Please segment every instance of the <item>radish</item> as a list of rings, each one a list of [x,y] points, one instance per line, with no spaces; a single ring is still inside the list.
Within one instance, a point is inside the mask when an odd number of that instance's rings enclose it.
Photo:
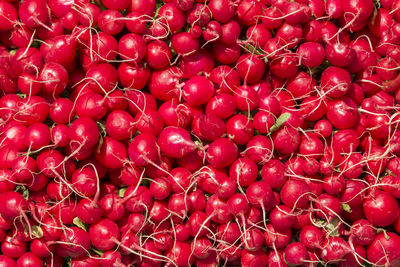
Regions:
[[[179,241],[175,243],[171,249],[167,251],[167,256],[170,260],[169,264],[172,264],[172,261],[175,265],[179,267],[183,267],[192,264],[194,260],[193,256],[191,254],[191,249],[189,244],[182,242],[179,242]]]
[[[280,193],[281,199],[284,204],[291,208],[303,208],[307,206],[308,202],[309,186],[304,182],[300,180],[288,180],[284,185]]]
[[[236,144],[241,145],[247,144],[250,141],[254,134],[253,124],[251,120],[250,120],[245,116],[241,114],[237,114],[229,118],[227,122],[226,123],[227,133],[229,137],[230,135],[232,139]]]
[[[101,198],[100,203],[101,209],[104,211],[104,215],[108,218],[112,220],[118,220],[122,218],[125,212],[125,208],[123,205],[123,203],[120,198],[116,194],[112,193],[106,195]]]
[[[308,252],[304,244],[299,242],[294,242],[290,244],[285,248],[284,256],[285,262],[290,265],[294,265],[295,266],[303,264],[307,259],[308,261]]]
[[[17,10],[12,4],[7,2],[8,1],[1,1],[0,4],[0,13],[2,14],[1,19],[1,29],[2,31],[11,30],[13,27],[14,22],[18,21],[17,20]]]
[[[291,228],[295,221],[295,216],[292,214],[291,209],[286,206],[282,205],[280,205],[273,209],[270,214],[270,220],[273,227],[278,231],[283,231]]]
[[[80,117],[71,123],[69,127],[69,131],[70,145],[74,147],[81,147],[82,149],[87,148],[92,148],[97,143],[99,136],[99,132],[96,125],[95,121],[88,117]]]
[[[104,219],[92,225],[89,229],[89,231],[90,239],[93,245],[94,246],[98,249],[103,250],[108,250],[112,249],[115,245],[115,241],[119,240],[120,234],[117,225],[112,221],[109,219]]]
[[[368,247],[367,252],[367,259],[375,264],[383,265],[385,264],[394,265],[399,264],[399,259],[400,257],[396,249],[393,250],[399,242],[399,236],[391,232],[381,233],[377,235],[373,241]]]
[[[327,119],[331,122],[333,126],[339,129],[348,129],[354,126],[357,122],[358,118],[358,114],[356,110],[356,106],[355,102],[351,99],[346,97],[344,98],[329,102],[327,106]]]
[[[399,207],[397,202],[393,196],[389,193],[381,191],[377,191],[370,196],[364,201],[363,206],[364,211],[365,215],[372,224],[383,227],[391,224],[397,219],[399,211]],[[382,213],[383,209],[386,212]]]
[[[254,83],[259,81],[264,73],[265,69],[265,63],[255,55],[253,54],[247,54],[240,56],[238,60],[237,70],[239,74],[241,79],[246,83]]]
[[[0,261],[3,265],[4,263],[4,266],[8,266],[15,267],[15,261],[11,258],[4,255],[1,255],[0,257]]]
[[[351,79],[350,75],[346,70],[336,67],[329,67],[321,74],[321,86],[326,95],[333,98],[339,98],[347,94],[350,88]]]
[[[174,158],[179,158],[184,156],[193,151],[198,147],[194,144],[191,140],[189,133],[185,129],[178,127],[173,127],[171,126],[164,129],[160,134],[158,138],[157,143],[160,148],[161,152],[163,152],[166,156]]]
[[[283,251],[281,250],[271,250],[268,254],[268,262],[269,266],[281,266],[285,267],[289,266],[285,263],[285,261],[283,257]]]
[[[183,99],[189,104],[194,106],[201,105],[207,102],[214,94],[214,88],[213,84],[209,80],[202,76],[195,76],[185,83],[185,85],[183,88]]]
[[[26,242],[23,242],[17,239],[18,238],[14,238],[10,235],[7,235],[1,245],[1,250],[4,255],[11,258],[18,258],[23,255],[26,251],[27,250],[27,246]]]
[[[233,142],[226,138],[219,138],[211,143],[208,148],[206,154],[207,159],[213,167],[218,168],[220,168],[228,166],[232,164],[236,159],[238,155],[238,151],[237,147]]]
[[[182,58],[181,63],[180,61],[179,67],[182,71],[182,76],[189,79],[195,76],[203,74],[207,74],[211,72],[215,65],[215,61],[210,52],[204,49],[199,49],[197,52],[189,54]]]
[[[236,105],[239,110],[244,110],[242,111],[249,110],[253,110],[257,108],[259,104],[259,103],[256,91],[251,87],[242,85],[244,86],[239,86],[235,91],[234,98],[235,96]]]
[[[69,123],[72,119],[74,117],[75,113],[74,105],[72,101],[66,98],[59,98],[54,101],[50,107],[49,114],[50,118],[55,122],[59,124],[64,124]]]
[[[20,257],[18,259],[16,262],[16,266],[41,266],[43,263],[42,259],[37,256],[31,252],[27,252]]]
[[[46,1],[42,1],[30,0],[29,1],[25,1],[21,5],[19,11],[18,9],[18,14],[22,22],[26,25],[31,28],[33,28],[44,25],[49,19],[49,13],[48,15],[47,5]]]
[[[266,228],[268,229],[264,233],[265,243],[267,247],[279,249],[285,247],[289,242],[292,236],[292,234],[291,230],[287,230],[279,232],[275,230],[271,224],[268,224]]]
[[[232,1],[230,0],[211,0],[208,5],[209,8],[212,14],[214,19],[221,23],[225,23],[229,21],[230,21],[234,14],[234,6]]]
[[[352,250],[350,246],[346,241],[339,237],[328,237],[322,246],[321,254],[321,258],[325,261],[335,262],[339,262],[345,256],[350,253],[352,253]]]
[[[243,186],[248,186],[254,183],[257,178],[258,174],[258,169],[257,164],[253,161],[249,159],[245,158],[240,158],[236,160],[231,164],[229,172],[229,176],[237,181],[238,185]]]
[[[62,256],[69,256],[73,258],[77,258],[83,256],[90,247],[91,243],[89,235],[87,232],[77,227],[72,227],[70,228],[66,228],[64,232],[61,236],[60,241],[62,242],[57,249],[59,251],[58,254]]]
[[[317,249],[322,248],[323,240],[324,238],[323,233],[320,229],[313,225],[306,225],[301,229],[300,234],[300,242],[304,244],[308,249]]]
[[[1,215],[4,219],[11,220],[15,219],[17,217],[21,216],[21,215],[25,217],[26,215],[25,214],[28,210],[28,206],[27,202],[22,196],[22,195],[16,192],[12,191],[8,191],[0,194],[0,198],[2,199],[2,205],[0,205],[0,211]]]
[[[74,37],[70,35],[59,35],[54,37],[47,40],[47,42],[40,47],[40,51],[42,54],[46,62],[54,62],[59,64],[66,68],[68,68],[74,62],[75,50],[77,49],[77,45],[76,41]]]

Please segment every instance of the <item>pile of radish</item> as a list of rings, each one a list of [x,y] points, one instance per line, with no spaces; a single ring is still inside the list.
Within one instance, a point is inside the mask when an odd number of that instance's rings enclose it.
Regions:
[[[400,111],[400,0],[68,0],[0,0],[0,266],[12,267],[69,266],[77,267],[236,266],[256,267],[271,266],[400,266]]]

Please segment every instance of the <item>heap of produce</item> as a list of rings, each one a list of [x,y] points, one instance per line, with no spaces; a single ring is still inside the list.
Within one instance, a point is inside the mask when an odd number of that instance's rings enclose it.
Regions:
[[[246,267],[325,266],[400,266],[400,0],[20,0],[0,0],[0,266],[11,267],[187,267],[242,266]]]

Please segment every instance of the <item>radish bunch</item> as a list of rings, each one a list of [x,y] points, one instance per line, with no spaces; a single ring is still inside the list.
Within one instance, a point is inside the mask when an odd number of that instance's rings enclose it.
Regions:
[[[400,0],[394,0],[129,0],[0,0],[0,266],[12,267],[69,266],[79,267],[234,266],[307,266],[328,265],[346,267],[366,265],[381,266],[400,266],[400,132],[398,128],[400,120]]]

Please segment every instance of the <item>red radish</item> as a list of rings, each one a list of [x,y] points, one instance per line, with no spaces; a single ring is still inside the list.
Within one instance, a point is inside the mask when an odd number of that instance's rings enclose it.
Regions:
[[[243,186],[248,186],[252,184],[256,179],[258,175],[258,168],[255,162],[249,159],[245,158],[240,158],[236,160],[235,160],[230,167],[229,174],[229,176],[237,181],[238,185]]]
[[[225,23],[231,20],[231,19],[234,14],[234,6],[232,1],[230,0],[211,0],[208,5],[209,8],[212,14],[214,19],[221,23]]]
[[[235,62],[240,56],[240,47],[236,44],[224,44],[220,42],[216,42],[214,45],[213,50],[213,54],[217,61],[223,64],[231,64]]]
[[[321,230],[315,226],[313,225],[307,225],[302,228],[300,234],[300,242],[304,244],[308,249],[318,249],[322,247],[323,239],[323,234]]]
[[[300,180],[288,180],[282,188],[282,189],[280,193],[281,199],[284,204],[291,208],[302,208],[306,207],[308,203],[309,193],[309,189],[308,185],[304,182]]]
[[[5,266],[15,267],[15,261],[11,258],[4,255],[0,255],[0,263],[4,265]]]
[[[214,21],[210,21],[207,25],[205,30],[203,30],[202,35],[203,39],[208,42],[214,42],[218,40],[221,37],[222,33],[221,25],[218,22]]]
[[[66,68],[72,64],[74,60],[77,47],[76,41],[74,37],[70,35],[59,35],[47,40],[40,48],[40,51],[43,55],[45,61],[49,63],[52,62],[57,63],[61,65]]]
[[[208,233],[207,228],[211,227],[210,226],[210,222],[206,220],[208,217],[204,212],[200,211],[196,211],[190,215],[189,220],[188,220],[191,231],[191,235],[195,237],[195,238],[199,237],[204,236]]]
[[[256,207],[260,207],[264,210],[271,210],[272,207],[274,203],[273,198],[273,196],[271,188],[266,182],[260,181],[254,183],[248,187],[246,191],[246,195],[249,201],[252,205]]]
[[[164,128],[164,129],[160,134],[158,138],[157,143],[159,146],[161,151],[167,156],[174,158],[179,158],[184,156],[196,149],[196,145],[192,142],[189,133],[185,129],[178,127],[170,127]]]
[[[181,75],[185,78],[190,78],[203,74],[207,74],[211,72],[214,67],[215,63],[215,61],[211,54],[211,53],[204,49],[201,49],[196,52],[186,56],[182,58],[182,60],[179,65],[179,67],[182,71],[183,75]]]
[[[372,242],[375,238],[376,234],[376,230],[375,230],[373,225],[368,221],[364,219],[362,219],[353,223],[353,224],[351,228],[351,237],[353,241],[357,244],[362,245],[368,245],[372,243]]]
[[[98,249],[103,250],[108,250],[112,249],[115,245],[116,241],[118,241],[120,234],[117,226],[114,222],[109,219],[104,219],[92,225],[89,229],[89,231],[90,239],[93,245],[94,246]]]
[[[24,216],[24,215],[28,208],[26,199],[23,198],[22,195],[16,192],[12,191],[7,191],[9,192],[4,192],[0,194],[1,202],[0,208],[0,212],[3,218],[8,219],[14,219],[19,216]]]
[[[108,115],[107,118],[105,127],[108,135],[116,140],[122,140],[127,139],[132,137],[136,130],[132,116],[127,112],[122,110],[115,110]]]
[[[58,98],[58,99],[54,101],[50,107],[49,114],[50,118],[55,122],[61,124],[69,123],[72,119],[74,117],[75,113],[74,105],[72,101],[66,98]]]
[[[229,118],[226,124],[227,129],[227,133],[236,144],[241,145],[247,144],[251,139],[252,138],[254,133],[253,124],[251,120],[247,117],[241,114],[237,114]]]
[[[239,226],[234,222],[230,222],[232,223],[227,223],[221,224],[219,225],[217,231],[216,231],[219,238],[224,241],[230,244],[234,243],[234,242],[240,238],[240,234],[241,235]]]
[[[10,30],[12,29],[14,24],[17,20],[17,10],[11,3],[7,3],[9,2],[3,0],[3,1],[0,2],[0,11],[1,15],[0,24],[1,24],[0,29],[3,31]]]
[[[221,92],[229,93],[235,90],[237,86],[241,85],[240,84],[240,77],[237,71],[233,70],[233,69],[226,65],[220,65],[212,70],[210,74],[210,79],[219,87]]]
[[[246,148],[246,154],[250,159],[256,161],[254,162],[262,164],[267,162],[272,158],[273,152],[273,147],[272,143],[270,139],[264,136],[260,135],[256,135],[247,143]]]
[[[238,59],[237,70],[241,78],[244,82],[245,84],[248,83],[254,83],[259,81],[263,75],[265,70],[265,63],[254,54],[247,54],[243,55]]]
[[[314,90],[314,86],[316,86],[316,82],[314,78],[310,75],[305,72],[301,71],[295,77],[291,78],[288,82],[287,89],[291,92],[294,97],[299,98],[303,98],[306,96],[310,95]]]
[[[21,25],[22,26],[17,26],[13,29],[11,34],[10,39],[13,44],[18,47],[22,47],[29,46],[29,43],[32,37],[33,37],[33,33],[28,27]],[[43,39],[48,39],[46,38],[40,38]]]
[[[97,125],[95,121],[88,117],[80,117],[71,123],[69,127],[69,134],[70,142],[71,146],[75,147],[88,148],[92,148],[98,142],[99,136],[99,132],[97,128]]]
[[[183,267],[192,264],[194,260],[193,256],[191,254],[191,249],[189,244],[182,242],[176,242],[171,249],[167,251],[167,257],[171,260],[172,260],[174,264],[179,267]]]
[[[325,48],[326,55],[326,59],[333,65],[337,67],[344,67],[348,65],[355,59],[356,55],[355,51],[347,44],[339,43],[335,43],[337,44],[328,44]]]
[[[240,86],[235,90],[234,94],[236,105],[239,110],[248,111],[256,109],[258,107],[259,103],[258,97],[256,92],[252,87],[243,85],[241,86]]]
[[[96,160],[104,166],[108,168],[121,168],[125,162],[127,155],[127,150],[125,146],[120,142],[114,139],[109,137],[105,137],[102,142],[96,149],[95,154]]]
[[[206,156],[208,161],[212,166],[216,168],[220,168],[228,166],[232,164],[237,157],[238,155],[238,148],[233,142],[226,138],[219,138],[214,141],[210,144],[209,145],[207,149]]]
[[[46,118],[49,112],[49,106],[43,97],[37,96],[31,96],[31,97],[23,99],[18,103],[19,111],[15,114],[14,119],[20,122],[25,125],[31,125],[36,122],[43,122]]]
[[[117,194],[110,193],[102,197],[100,201],[100,205],[103,211],[104,211],[104,215],[108,218],[114,221],[116,221],[122,218],[125,212],[125,209],[123,205],[122,201]]]
[[[160,8],[158,14],[161,19],[166,21],[163,23],[168,23],[169,29],[173,32],[174,32],[180,29],[184,26],[185,22],[185,18],[184,13],[180,10],[178,8],[175,4],[171,3],[167,3]]]
[[[115,68],[111,65],[106,63],[101,63],[91,67],[87,70],[86,77],[88,81],[88,86],[92,92],[100,94],[104,94],[114,89],[117,79],[117,72]]]
[[[293,242],[288,245],[285,249],[284,256],[285,262],[290,265],[294,265],[295,266],[303,264],[304,262],[308,260],[308,252],[304,244],[300,242]]]
[[[328,237],[325,241],[322,247],[321,256],[321,257],[324,261],[339,262],[346,255],[353,252],[350,246],[346,241],[339,237],[333,237]]]
[[[150,191],[146,187],[140,186],[136,188],[136,186],[131,186],[125,191],[124,198],[125,207],[128,211],[133,212],[142,212],[146,210],[152,205],[153,199],[152,199]]]
[[[244,25],[252,25],[256,23],[259,16],[261,15],[262,11],[262,7],[261,3],[257,2],[255,3],[249,0],[246,0],[241,2],[237,8],[238,17]]]
[[[278,267],[286,267],[288,266],[285,262],[283,255],[283,251],[281,250],[271,250],[268,254],[268,262],[269,266]]]
[[[14,56],[10,57],[10,61],[9,63],[11,66],[13,73],[13,75],[18,75],[24,72],[32,74],[37,74],[38,70],[43,66],[44,62],[42,53],[37,49],[35,48],[30,48],[26,49],[22,47],[18,49]]]
[[[147,45],[146,59],[150,67],[154,69],[161,69],[167,66],[171,62],[172,58],[172,54],[171,50],[167,44],[164,41],[158,40],[152,42]]]
[[[215,90],[213,85],[209,80],[202,76],[195,76],[185,83],[185,85],[183,89],[183,96],[184,100],[188,102],[191,105],[195,106],[203,104],[207,102],[213,95]]]
[[[338,198],[328,194],[324,193],[325,194],[320,194],[315,202],[315,207],[318,211],[316,212],[317,216],[322,217],[320,218],[325,218],[329,221],[333,218],[339,216],[342,212],[342,206],[340,201]]]
[[[292,236],[292,234],[291,230],[287,230],[279,232],[275,230],[271,224],[268,224],[266,228],[268,230],[264,232],[265,244],[267,247],[271,248],[275,247],[277,249],[283,248],[284,247],[289,243]]]
[[[191,245],[192,247],[193,255],[198,259],[206,259],[211,256],[211,249],[212,245],[208,238],[199,238],[194,240],[193,240]]]
[[[183,32],[177,34],[173,36],[171,44],[172,44],[172,48],[179,54],[184,56],[189,55],[195,52],[199,49],[199,43],[198,39],[193,38],[191,34],[189,33]]]
[[[68,128],[69,127],[63,124],[60,124],[51,129],[51,139],[52,143],[56,146],[63,147],[67,146],[69,143]]]
[[[284,154],[288,154],[292,153],[296,150],[300,143],[300,136],[297,130],[290,126],[284,126],[273,134],[272,137],[274,148],[278,152]]]
[[[364,211],[365,215],[370,222],[375,225],[380,227],[384,227],[390,225],[396,220],[399,215],[399,206],[397,202],[393,196],[389,193],[381,191],[377,191],[370,196],[364,201],[363,206]]]
[[[100,29],[104,32],[108,34],[114,35],[117,34],[123,30],[124,26],[124,22],[121,20],[122,16],[118,11],[114,10],[106,10],[101,12],[98,18],[98,25]]]
[[[326,95],[333,98],[339,98],[347,94],[350,88],[351,79],[350,75],[346,70],[336,67],[331,66],[327,68],[321,75],[321,86],[323,91],[326,92]]]
[[[26,156],[27,157],[19,156],[14,162],[13,170],[13,174],[18,182],[26,183],[28,184],[33,183],[34,178],[35,180],[34,173],[36,172],[37,166],[35,161],[33,158]]]
[[[46,63],[43,67],[39,75],[39,79],[43,82],[42,92],[47,95],[51,95],[54,96],[58,95],[64,91],[67,85],[68,81],[68,74],[65,68],[61,65],[57,63]]]
[[[241,239],[244,244],[244,248],[248,251],[256,251],[260,250],[264,242],[264,237],[262,231],[258,229],[251,229],[246,232],[243,235]]]
[[[166,101],[178,96],[179,92],[178,84],[182,74],[181,70],[176,67],[171,67],[157,71],[154,71],[149,82],[150,93],[159,100]]]
[[[295,216],[292,214],[291,209],[286,206],[282,205],[280,205],[273,209],[271,213],[270,212],[270,217],[271,223],[277,231],[283,231],[291,228],[295,221]]]
[[[77,205],[76,209],[76,213],[79,219],[83,222],[88,224],[92,224],[100,220],[103,214],[103,210],[101,206],[87,199],[82,199]]]
[[[367,252],[367,259],[375,264],[383,265],[386,264],[391,265],[395,265],[399,264],[400,256],[396,248],[400,241],[400,239],[398,235],[394,233],[390,232],[384,232],[386,233],[381,233],[377,235],[373,241],[368,247]]]
[[[339,129],[348,129],[352,127],[356,124],[358,119],[358,115],[355,102],[351,99],[346,97],[345,98],[332,101],[328,103],[327,108],[327,119],[331,122],[333,126]]]
[[[77,258],[85,255],[86,251],[90,249],[91,242],[90,239],[89,234],[85,231],[77,227],[66,228],[62,234],[60,240],[64,243],[61,243],[57,249],[59,256],[69,256],[73,258]]]
[[[49,14],[47,9],[47,5],[46,1],[27,0],[29,1],[24,1],[24,2],[20,7],[18,11],[19,16],[22,22],[26,25],[31,28],[34,28],[46,24],[49,19]]]
[[[42,123],[38,122],[39,123],[35,123],[28,127],[27,131],[25,135],[25,145],[30,148],[34,150],[47,146],[50,142],[51,138],[50,134],[50,130],[48,126]]]

